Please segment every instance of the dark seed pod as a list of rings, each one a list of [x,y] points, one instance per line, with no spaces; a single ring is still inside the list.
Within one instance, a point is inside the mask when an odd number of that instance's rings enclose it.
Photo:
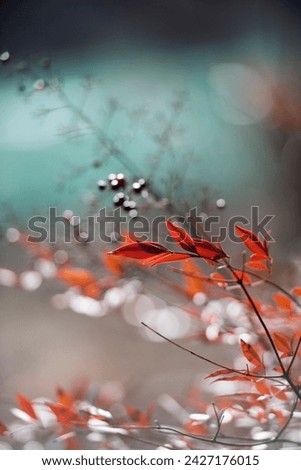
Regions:
[[[123,206],[124,210],[129,211],[130,211],[136,208],[136,204],[135,201],[131,201],[125,200],[123,204]]]
[[[122,173],[118,173],[116,177],[117,181],[118,180],[120,187],[125,187],[126,183],[125,175]]]
[[[108,176],[108,181],[110,182],[117,179],[117,178],[116,174],[112,173],[111,172]]]
[[[102,192],[102,190],[106,189],[107,185],[106,181],[103,180],[99,180],[97,183],[99,190],[101,190]]]
[[[118,207],[119,206],[123,205],[124,201],[125,201],[125,197],[123,193],[119,193],[117,194],[113,197],[113,201],[114,205]]]
[[[138,180],[138,183],[141,185],[139,186],[143,189],[144,187],[145,189],[146,183],[145,179],[141,178]]]
[[[116,190],[118,190],[120,187],[120,185],[117,179],[113,179],[110,184],[111,188],[111,189]]]
[[[123,192],[118,192],[116,196],[118,196],[118,197],[122,202],[123,203],[127,198]]]
[[[141,188],[142,189],[140,184],[138,183],[140,182],[135,182],[132,184],[132,188],[134,192],[139,193],[141,192]]]

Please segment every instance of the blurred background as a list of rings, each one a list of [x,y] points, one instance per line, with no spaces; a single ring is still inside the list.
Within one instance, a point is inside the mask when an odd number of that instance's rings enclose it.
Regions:
[[[98,192],[97,181],[112,172],[124,172],[128,178],[144,178],[151,183],[153,197],[140,204],[140,211],[150,212],[155,204],[163,211],[198,206],[201,211],[220,216],[225,223],[232,215],[250,216],[250,206],[259,206],[261,215],[276,215],[269,227],[278,244],[273,249],[279,260],[278,276],[288,283],[287,264],[294,263],[293,278],[298,275],[300,268],[301,161],[300,54],[300,4],[294,1],[236,0],[223,1],[179,0],[157,0],[146,2],[134,0],[54,0],[50,2],[9,0],[1,4],[0,62],[0,161],[1,237],[0,267],[18,272],[32,269],[32,260],[22,246],[12,244],[6,230],[12,227],[24,232],[29,216],[47,214],[50,206],[57,206],[59,214],[67,209],[84,216],[103,206],[112,206],[112,195]],[[22,391],[31,396],[50,395],[57,384],[68,386],[78,379],[85,379],[91,382],[122,381],[129,396],[128,400],[142,406],[155,394],[172,392],[185,393],[204,366],[167,344],[147,342],[129,322],[122,320],[122,301],[113,308],[113,313],[100,319],[74,313],[70,307],[59,311],[51,300],[59,287],[52,279],[36,291],[1,286],[0,387],[4,414],[16,391]],[[161,291],[155,281],[132,303],[127,304],[125,317],[134,312],[168,308],[172,294]],[[198,343],[198,347],[214,357],[213,346]],[[81,251],[80,259],[87,268],[90,262]],[[179,329],[189,332],[192,326],[180,323]],[[222,211],[218,200],[224,200]]]

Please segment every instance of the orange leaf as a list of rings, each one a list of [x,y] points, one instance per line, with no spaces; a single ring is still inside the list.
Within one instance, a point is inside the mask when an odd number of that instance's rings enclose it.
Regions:
[[[287,401],[287,396],[285,392],[280,388],[275,386],[271,386],[271,390],[274,396],[280,400],[283,401]]]
[[[279,307],[284,310],[289,311],[291,311],[293,308],[293,304],[291,300],[288,297],[281,293],[275,293],[273,296],[274,301],[278,307]]]
[[[242,351],[247,360],[252,364],[257,367],[262,367],[262,362],[258,354],[254,348],[243,340],[242,339],[240,340]]]
[[[276,346],[278,350],[282,352],[290,355],[292,354],[290,342],[287,336],[281,333],[274,333],[273,336],[274,341]]]
[[[217,376],[231,374],[229,373],[233,372],[227,369],[219,369],[215,371],[206,376],[205,379],[212,378]]]
[[[119,258],[110,256],[110,254],[106,252],[105,251],[102,255],[102,259],[107,268],[114,274],[118,276],[122,276],[124,273],[124,268],[122,262]]]
[[[301,296],[301,287],[294,287],[292,291],[294,295],[299,296]]]
[[[150,417],[144,413],[134,407],[128,406],[126,409],[128,415],[131,419],[133,421],[141,426],[148,426],[150,423]]]
[[[70,408],[60,404],[53,404],[49,403],[48,406],[50,409],[54,414],[59,422],[64,425],[69,426],[79,426],[85,424],[85,422],[81,416],[76,413],[71,409]]]
[[[18,404],[20,409],[27,414],[27,415],[36,420],[38,419],[33,407],[32,402],[25,396],[21,394],[18,394],[17,397]]]
[[[235,274],[242,280],[244,284],[251,284],[251,279],[250,275],[245,272],[241,270],[234,270]]]
[[[281,410],[275,409],[271,409],[270,412],[274,414],[278,420],[280,424],[281,424],[285,423],[287,418],[286,417]]]
[[[249,261],[245,263],[245,266],[254,270],[259,270],[269,272],[269,269],[267,265],[262,261]]]
[[[84,287],[83,288],[83,295],[96,299],[98,299],[101,293],[101,288],[99,284],[100,283],[91,283]]]
[[[3,424],[0,420],[0,435],[6,434],[4,433],[7,432],[7,428],[4,423]]]
[[[250,377],[246,375],[239,375],[235,376],[231,376],[221,377],[217,379],[215,379],[212,383],[218,382],[221,381],[252,381],[252,377]]]
[[[63,268],[59,269],[56,275],[58,279],[59,279],[71,285],[75,286],[84,287],[96,281],[96,279],[94,275],[88,270],[83,269],[79,268]]]
[[[257,235],[252,232],[252,231],[242,227],[236,225],[235,228],[236,232],[247,247],[250,251],[259,255],[264,259],[269,259],[268,250],[266,244],[261,242]]]
[[[59,404],[64,406],[68,408],[72,407],[72,406],[74,402],[74,397],[70,394],[64,390],[60,387],[58,387],[57,390],[57,399]]]
[[[208,430],[208,426],[206,424],[198,422],[199,421],[193,420],[191,420],[187,422],[184,427],[186,431],[192,434],[200,436],[207,435]]]
[[[167,220],[166,224],[169,231],[171,235],[177,244],[182,248],[187,251],[191,252],[196,253],[196,249],[194,241],[191,237],[185,230],[178,226],[172,223],[171,221]]]
[[[210,279],[214,280],[219,287],[224,287],[228,284],[225,281],[225,279],[221,274],[217,273],[211,273],[209,277],[210,277]]]
[[[65,450],[79,450],[81,449],[81,445],[78,439],[74,436],[69,436],[65,441]]]
[[[190,259],[185,261],[182,263],[183,269],[183,273],[185,285],[185,291],[189,297],[193,298],[196,293],[205,291],[203,282],[204,274],[202,270]]]
[[[270,389],[266,381],[262,378],[260,378],[255,382],[255,386],[258,392],[263,395],[270,395]]]

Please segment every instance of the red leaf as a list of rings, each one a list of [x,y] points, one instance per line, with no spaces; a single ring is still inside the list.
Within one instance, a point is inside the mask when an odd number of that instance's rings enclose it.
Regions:
[[[182,248],[187,251],[191,252],[196,253],[196,249],[194,241],[191,237],[185,230],[168,220],[166,223],[168,229],[171,235],[177,244]]]
[[[249,261],[245,263],[245,266],[254,270],[259,270],[268,272],[270,271],[267,265],[262,261]]]
[[[199,421],[194,420],[190,420],[184,425],[184,429],[191,434],[200,436],[207,435],[208,431],[208,427],[206,424],[198,422]]]
[[[251,279],[250,275],[245,272],[241,270],[234,270],[235,274],[242,280],[244,284],[251,284]]]
[[[301,287],[294,287],[292,291],[294,295],[299,296],[301,296]]]
[[[236,225],[235,228],[236,232],[247,247],[250,251],[259,255],[264,259],[269,259],[268,251],[267,248],[266,243],[262,243],[256,234],[255,234],[251,231],[245,228]]]
[[[78,439],[74,436],[69,436],[65,441],[65,450],[79,450],[81,449],[81,445]]]
[[[274,341],[276,346],[278,350],[286,354],[291,355],[292,355],[290,340],[289,341],[288,337],[281,333],[274,333],[273,336]]]
[[[38,419],[33,407],[32,402],[25,396],[21,394],[18,394],[17,397],[18,404],[20,409],[24,412],[29,416],[35,420],[37,420]]]
[[[285,423],[287,418],[286,419],[286,415],[284,415],[282,411],[277,409],[271,409],[270,412],[274,414],[278,420],[280,424],[284,424]]]
[[[154,257],[161,254],[166,253],[171,253],[166,248],[158,243],[152,242],[135,242],[127,244],[121,246],[115,250],[109,253],[110,254],[123,257],[140,260],[146,260]]]
[[[265,255],[260,254],[256,253],[252,253],[250,256],[250,261],[266,261],[266,259]]]
[[[212,383],[218,382],[221,381],[252,381],[252,377],[250,377],[246,375],[239,375],[235,376],[231,376],[221,377],[217,379],[215,379]]]
[[[0,420],[0,435],[6,434],[4,433],[7,432],[7,428],[4,423],[3,424]]]
[[[270,389],[266,381],[262,378],[260,378],[255,382],[255,386],[258,392],[263,395],[270,395]]]
[[[63,268],[59,269],[56,275],[58,279],[59,279],[71,285],[75,286],[84,287],[96,281],[96,279],[94,275],[88,270],[83,269],[79,268]]]
[[[83,288],[83,295],[96,299],[98,299],[100,296],[101,292],[101,288],[99,284],[100,283],[92,283],[90,284],[89,284]]]
[[[284,310],[289,311],[291,311],[293,308],[293,304],[291,300],[286,296],[281,293],[275,293],[273,296],[274,301],[278,307],[279,307]]]
[[[68,408],[72,407],[72,406],[74,402],[74,397],[70,394],[61,388],[59,386],[57,389],[57,400],[59,404],[64,406]]]
[[[205,379],[216,377],[222,375],[226,375],[231,373],[233,371],[231,371],[227,369],[219,369],[215,371],[206,376]]]
[[[209,277],[210,277],[210,279],[214,280],[219,287],[224,287],[228,284],[225,281],[225,279],[221,274],[217,273],[211,273]]]
[[[287,401],[287,396],[285,392],[280,388],[275,386],[271,386],[271,390],[274,396],[277,398],[282,401]]]
[[[183,274],[185,285],[185,291],[189,297],[193,298],[196,293],[200,292],[204,292],[204,285],[203,278],[205,277],[203,272],[191,259],[182,263],[183,269]]]
[[[124,273],[124,268],[121,260],[118,258],[110,256],[110,254],[106,252],[105,251],[102,255],[102,259],[107,268],[114,274],[118,276],[122,276]]]
[[[228,257],[224,251],[219,243],[215,244],[206,240],[202,239],[193,239],[196,249],[198,255],[206,260],[213,261],[215,262],[221,259],[226,258]]]
[[[191,255],[187,253],[180,253],[171,252],[167,253],[163,253],[143,262],[143,264],[149,265],[149,266],[153,267],[159,264],[180,261],[187,259],[191,257]]]
[[[60,404],[53,404],[49,403],[48,406],[50,409],[54,414],[59,422],[64,425],[69,426],[79,426],[85,424],[85,422],[82,417],[69,408]]]
[[[147,412],[147,414],[142,412],[134,407],[128,406],[126,409],[128,415],[131,419],[133,421],[141,426],[148,426],[150,423],[150,417],[151,417]]]
[[[242,339],[240,340],[242,351],[247,360],[252,364],[257,367],[262,367],[262,362],[258,354],[254,348],[243,340]]]

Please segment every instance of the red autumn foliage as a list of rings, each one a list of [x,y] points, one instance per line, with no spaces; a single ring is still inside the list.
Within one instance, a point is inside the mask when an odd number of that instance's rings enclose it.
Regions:
[[[236,344],[241,333],[251,333],[250,344],[240,338],[241,351],[246,363],[243,369],[237,369],[226,361],[216,362],[182,346],[150,328],[154,332],[174,345],[218,368],[206,376],[213,383],[232,383],[231,387],[238,392],[214,397],[214,412],[209,410],[211,406],[198,396],[193,400],[189,399],[189,411],[183,408],[183,414],[180,418],[179,434],[185,443],[193,448],[192,439],[215,443],[219,440],[226,442],[227,423],[222,423],[223,413],[230,409],[233,428],[238,420],[248,418],[254,424],[278,429],[276,437],[270,439],[269,443],[280,442],[279,436],[295,422],[294,410],[299,413],[300,389],[300,368],[296,359],[301,356],[300,345],[301,328],[298,301],[292,296],[301,294],[301,287],[295,287],[290,293],[276,284],[270,277],[271,260],[266,242],[247,229],[236,227],[236,231],[252,254],[248,263],[243,260],[243,269],[232,266],[231,260],[220,245],[200,238],[193,238],[183,229],[168,220],[167,227],[174,240],[183,252],[172,251],[160,243],[139,241],[128,237],[126,242],[104,257],[106,266],[112,275],[106,279],[98,278],[88,269],[68,267],[59,267],[55,276],[69,285],[80,288],[81,294],[97,299],[102,295],[102,291],[119,281],[124,282],[126,264],[129,260],[142,266],[152,266],[179,261],[182,269],[172,268],[174,272],[182,274],[181,284],[174,282],[173,289],[184,294],[185,303],[181,308],[200,329],[190,337],[198,340],[202,338],[220,344],[226,336],[230,344]],[[145,440],[145,436],[140,436],[137,431],[158,432],[171,430],[173,435],[177,433],[177,429],[156,425],[155,404],[142,411],[132,406],[116,405],[117,417],[97,408],[99,403],[87,406],[84,396],[68,392],[59,386],[55,403],[47,402],[44,406],[50,410],[56,419],[56,434],[61,437],[65,448],[80,449],[83,435],[98,432],[117,434],[125,443],[129,439]],[[37,406],[23,395],[18,395],[19,408],[32,419],[37,427],[43,426]],[[271,287],[274,304],[265,302],[253,295],[257,284]],[[198,265],[199,259],[219,268],[210,274],[208,266],[203,271]],[[9,436],[10,431],[6,424],[0,423],[0,434]],[[258,440],[249,433],[247,447],[258,445]],[[173,408],[181,414],[181,405],[172,402],[167,405],[167,411]],[[112,442],[104,437],[103,448],[113,448]],[[213,300],[221,299],[217,310],[209,304]],[[195,294],[203,292],[200,303],[195,302]],[[108,396],[100,405],[112,406]],[[216,437],[209,437],[215,425]],[[244,270],[264,271],[263,275]],[[221,308],[223,301],[227,312],[226,316]],[[190,407],[199,413],[190,414]],[[215,286],[223,288],[223,295]]]
[[[0,423],[0,435],[4,435],[7,431],[7,427],[1,422]]]
[[[291,342],[289,338],[284,334],[279,332],[275,332],[273,335],[274,340],[277,348],[282,354],[283,352],[282,356],[283,358],[288,357],[293,355],[293,352]]]
[[[18,394],[17,397],[17,401],[20,409],[24,412],[30,417],[35,420],[37,420],[38,419],[33,407],[32,402],[25,396],[21,394]]]
[[[62,405],[67,408],[71,408],[73,406],[74,402],[74,397],[69,393],[60,387],[58,387],[57,390],[57,400],[58,404]]]
[[[183,249],[187,251],[189,251],[193,253],[196,253],[196,248],[194,240],[192,238],[185,230],[168,220],[166,223],[168,229],[171,235],[178,245]]]
[[[261,260],[255,261],[257,260],[252,260],[245,263],[245,267],[250,268],[254,270],[260,271],[264,271],[269,272],[269,267]]]
[[[261,360],[258,354],[255,349],[251,345],[247,343],[243,340],[242,339],[240,340],[242,351],[244,355],[249,362],[256,367],[262,367],[263,365]]]
[[[70,285],[84,288],[90,284],[95,283],[96,279],[94,275],[88,270],[79,268],[62,268],[57,271],[56,277]]]
[[[75,426],[86,426],[86,422],[79,414],[74,411],[71,407],[60,404],[55,404],[49,403],[48,406],[57,418],[58,422],[65,426],[71,427],[72,428]]]
[[[268,249],[267,244],[265,239],[263,243],[260,239],[259,239],[257,235],[252,232],[252,231],[242,227],[236,225],[235,228],[236,232],[248,249],[257,255],[257,260],[259,261],[260,259],[264,260],[265,259],[269,259]]]
[[[287,296],[282,294],[283,293],[275,293],[273,296],[274,301],[279,308],[286,311],[290,311],[293,310],[293,304],[292,302]]]

